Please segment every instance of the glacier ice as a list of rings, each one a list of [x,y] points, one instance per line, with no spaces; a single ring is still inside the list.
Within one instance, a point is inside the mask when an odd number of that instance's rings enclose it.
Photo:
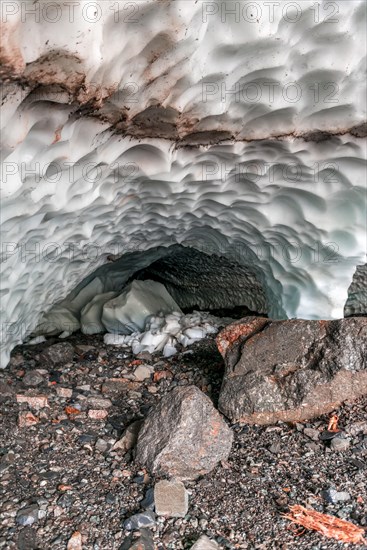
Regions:
[[[236,278],[242,297],[276,317],[341,318],[356,266],[366,262],[366,93],[364,44],[367,25],[364,0],[327,2],[301,1],[299,14],[286,11],[282,3],[252,3],[258,11],[255,19],[235,1],[232,16],[226,1],[200,2],[193,0],[127,2],[95,2],[97,17],[87,10],[86,3],[54,3],[13,0],[10,11],[5,6],[1,55],[2,97],[1,128],[2,163],[1,366],[6,366],[11,348],[32,334],[71,332],[95,319],[100,303],[87,307],[95,296],[109,292],[120,293],[136,271],[158,270],[179,258],[169,251],[176,245],[230,260],[255,274]],[[227,303],[228,294],[218,275],[218,292],[202,288],[197,305],[194,287],[187,282],[193,261],[176,286],[173,273],[163,282],[175,301],[203,307],[210,300]],[[346,311],[360,311],[354,302]],[[337,13],[330,16],[330,3]]]
[[[105,328],[102,322],[102,318],[103,310],[104,305],[112,299],[116,297],[116,292],[107,292],[102,294],[98,294],[88,303],[84,307],[81,311],[81,319],[80,323],[81,331],[85,334],[94,334],[104,332]]]
[[[181,312],[180,308],[170,295],[162,284],[155,281],[141,281],[135,280],[128,284],[118,296],[108,301],[103,305],[102,318],[102,323],[106,330],[111,333],[130,334],[144,329],[148,317],[160,313]]]

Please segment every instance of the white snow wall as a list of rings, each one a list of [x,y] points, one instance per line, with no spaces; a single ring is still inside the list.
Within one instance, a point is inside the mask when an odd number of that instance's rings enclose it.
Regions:
[[[365,52],[366,6],[364,1],[303,2],[224,2],[186,0],[37,2],[1,1],[2,35],[0,55],[2,83],[2,278],[1,301],[2,325],[2,366],[6,366],[10,350],[36,326],[42,312],[65,297],[87,275],[106,262],[107,256],[179,243],[257,266],[276,299],[271,314],[315,318],[341,317],[355,267],[366,262],[366,97]]]

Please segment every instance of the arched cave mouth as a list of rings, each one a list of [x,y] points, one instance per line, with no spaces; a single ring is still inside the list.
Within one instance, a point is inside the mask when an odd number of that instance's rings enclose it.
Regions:
[[[237,249],[237,258],[233,250],[226,256],[217,251],[199,249],[192,246],[174,244],[167,247],[157,247],[142,251],[137,250],[125,253],[118,257],[111,255],[106,256],[108,261],[79,282],[66,298],[53,305],[49,311],[45,313],[33,334],[44,335],[70,334],[79,330],[87,334],[108,332],[110,325],[103,322],[104,309],[135,281],[155,282],[162,284],[184,315],[198,310],[220,317],[240,318],[249,315],[257,315],[268,316],[270,311],[280,317],[286,317],[281,305],[281,296],[276,294],[272,288],[268,286],[263,272],[247,258],[247,265],[244,256],[240,257]],[[98,302],[97,320],[95,312],[91,315],[91,307]],[[111,332],[125,332],[117,329]]]
[[[17,7],[5,16],[2,60],[2,212],[3,250],[1,302],[2,327],[1,366],[7,366],[11,350],[35,331],[43,312],[59,311],[71,302],[70,321],[72,325],[93,279],[102,276],[106,282],[90,286],[91,294],[119,290],[132,276],[161,278],[181,300],[185,294],[189,306],[211,310],[225,295],[235,306],[241,296],[242,269],[250,269],[266,297],[266,313],[274,318],[333,319],[366,312],[365,267],[357,273],[347,306],[348,290],[357,266],[366,262],[366,156],[365,87],[361,83],[365,60],[355,33],[364,32],[365,2],[339,4],[340,15],[334,23],[315,21],[312,2],[308,3],[299,22],[291,23],[280,8],[277,18],[265,24],[230,17],[224,22],[221,9],[203,18],[203,2],[190,1],[139,3],[140,27],[120,13],[112,13],[108,2],[100,2],[101,16],[92,26],[85,19],[82,6],[76,9],[71,22],[66,9],[57,25],[43,16],[43,3],[28,1],[18,6],[41,12],[26,17]],[[170,262],[162,257],[177,244],[231,261],[242,268],[230,269],[217,259],[224,272],[216,275],[210,300],[208,291],[195,292],[186,284],[190,264],[192,278],[198,278],[194,256],[183,258],[179,285],[171,268],[169,281],[162,273]],[[96,243],[101,252],[97,261],[83,254],[83,245]],[[251,302],[257,294],[250,288],[245,305],[253,312],[263,307]],[[119,261],[107,262],[117,241]],[[298,99],[286,92],[297,88],[301,93]],[[231,281],[232,293],[225,290],[224,279]],[[338,37],[338,55],[330,33]],[[261,93],[253,100],[253,87]],[[327,32],[319,39],[321,26]],[[348,24],[355,32],[344,32]],[[69,242],[76,252],[70,255]]]

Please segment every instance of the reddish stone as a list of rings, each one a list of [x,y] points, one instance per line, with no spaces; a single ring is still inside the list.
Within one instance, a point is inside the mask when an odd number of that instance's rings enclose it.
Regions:
[[[101,420],[105,419],[108,415],[108,411],[100,409],[92,409],[88,411],[88,416],[90,419],[97,420]]]
[[[82,537],[81,532],[77,531],[73,533],[73,534],[69,540],[67,546],[67,550],[82,550]]]
[[[38,409],[46,407],[49,407],[48,400],[47,396],[43,395],[30,395],[16,394],[16,399],[18,403],[26,403],[32,408]]]
[[[19,427],[23,428],[24,427],[28,427],[37,424],[40,420],[32,414],[32,413],[28,411],[29,412],[23,412],[19,413],[18,419],[18,423]]]
[[[250,337],[264,328],[269,321],[268,319],[259,317],[249,317],[229,325],[219,333],[216,339],[218,349],[224,359],[227,351],[236,343],[240,340],[242,342]]]
[[[169,371],[167,370],[163,370],[165,371],[158,371],[154,373],[153,380],[154,382],[158,382],[162,379],[169,379],[173,378],[173,374]]]

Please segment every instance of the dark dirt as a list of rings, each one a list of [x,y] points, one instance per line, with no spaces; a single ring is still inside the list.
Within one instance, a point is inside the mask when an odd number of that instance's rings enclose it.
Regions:
[[[104,345],[102,336],[87,336],[76,334],[67,339],[76,349],[73,361],[65,365],[51,366],[38,359],[40,353],[50,342],[34,346],[20,346],[13,351],[12,365],[0,374],[1,427],[0,440],[0,498],[2,503],[0,549],[65,550],[72,534],[78,530],[83,535],[83,549],[98,550],[119,549],[129,534],[123,527],[124,520],[140,510],[140,502],[155,480],[135,465],[131,450],[125,455],[111,448],[131,421],[144,417],[163,395],[178,385],[194,384],[210,396],[216,406],[224,367],[213,338],[208,338],[192,346],[192,353],[182,353],[168,360],[156,355],[141,362],[154,366],[154,378],[139,383],[125,378],[136,368],[136,358],[122,348]],[[324,416],[306,423],[294,425],[282,423],[268,427],[233,425],[234,443],[228,460],[200,479],[184,483],[190,494],[188,515],[182,519],[159,519],[152,530],[157,549],[187,549],[204,533],[218,542],[220,548],[309,550],[361,548],[367,547],[342,544],[311,531],[296,533],[282,515],[293,504],[309,505],[319,511],[342,517],[367,529],[367,439],[366,420],[367,396],[353,404],[346,404],[338,410],[341,429],[351,436],[351,446],[340,453],[329,448],[330,442],[311,439],[326,429],[330,417]],[[47,395],[49,406],[38,410],[16,400],[16,394],[32,393],[36,395]],[[18,511],[34,504],[40,509],[38,520],[26,527],[15,522]],[[326,501],[321,492],[330,488],[348,492],[350,499],[333,504]],[[38,424],[22,428],[18,427],[18,414],[29,410],[38,420]],[[35,387],[24,386],[33,378],[26,374],[39,368],[43,382]],[[106,419],[94,420],[88,417],[89,409],[106,410]],[[72,389],[72,397],[62,397],[60,388]],[[97,402],[92,398],[108,399],[113,403]],[[123,382],[107,382],[112,378],[124,378]],[[90,346],[89,350],[76,350],[79,345]]]

